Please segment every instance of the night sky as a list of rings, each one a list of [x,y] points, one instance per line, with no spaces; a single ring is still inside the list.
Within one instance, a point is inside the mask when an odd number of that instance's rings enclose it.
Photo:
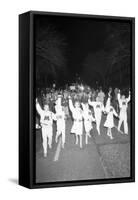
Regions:
[[[67,52],[68,66],[70,70],[74,72],[75,71],[79,73],[81,65],[82,62],[84,58],[89,52],[93,52],[97,51],[102,48],[104,44],[104,40],[106,36],[105,29],[105,24],[106,23],[95,20],[90,20],[81,18],[67,17],[62,17],[58,16],[54,17],[50,16],[50,17],[41,16],[38,20],[41,25],[44,26],[48,24],[50,24],[54,26],[58,32],[64,34],[65,37],[67,42]]]
[[[110,24],[113,22],[99,19],[93,19],[76,17],[54,16],[49,16],[41,15],[36,18],[36,20],[39,25],[39,27],[44,27],[48,25],[52,25],[59,34],[63,35],[67,44],[65,52],[66,59],[67,63],[68,75],[68,79],[72,78],[73,76],[74,78],[77,73],[80,77],[84,71],[83,67],[84,68],[83,64],[85,59],[89,53],[94,54],[99,51],[102,51],[105,47],[105,41],[107,38],[107,23]],[[92,66],[95,67],[97,66]]]

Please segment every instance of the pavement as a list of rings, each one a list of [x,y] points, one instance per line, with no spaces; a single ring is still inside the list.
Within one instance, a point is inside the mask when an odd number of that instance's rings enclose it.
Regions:
[[[64,149],[62,149],[61,144],[61,138],[59,137],[58,143],[55,143],[56,124],[54,122],[53,139],[52,149],[48,149],[48,155],[45,159],[43,156],[42,141],[41,134],[41,130],[36,130],[36,181],[37,183],[57,181],[85,180],[91,179],[95,179],[114,178],[123,176],[129,176],[130,154],[130,118],[128,119],[129,123],[129,134],[127,135],[123,134],[123,128],[119,133],[116,127],[112,130],[114,139],[112,140],[107,136],[106,132],[107,130],[103,126],[106,116],[103,115],[101,125],[101,135],[99,136],[96,129],[95,124],[93,124],[94,127],[91,133],[91,138],[89,138],[89,142],[87,146],[85,143],[85,137],[84,139],[85,132],[83,135],[83,147],[84,148],[80,149],[79,145],[75,145],[75,139],[74,134],[69,134],[72,126],[72,120],[68,119],[66,122],[66,141]],[[115,126],[117,126],[118,121],[119,120],[115,119]],[[123,159],[125,155],[127,159]]]

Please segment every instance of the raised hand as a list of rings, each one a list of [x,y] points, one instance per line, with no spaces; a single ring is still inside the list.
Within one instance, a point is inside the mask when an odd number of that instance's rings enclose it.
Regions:
[[[108,95],[109,99],[111,96],[111,92],[109,90]]]

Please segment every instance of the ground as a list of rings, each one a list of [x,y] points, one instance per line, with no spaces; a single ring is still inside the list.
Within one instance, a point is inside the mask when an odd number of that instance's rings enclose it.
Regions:
[[[94,123],[93,125],[94,127],[91,133],[91,138],[89,138],[89,142],[87,146],[85,143],[85,132],[83,135],[83,148],[80,150],[79,145],[75,145],[75,139],[73,134],[69,134],[72,126],[72,119],[67,120],[66,125],[66,142],[64,150],[61,147],[61,138],[59,138],[57,145],[55,142],[55,123],[54,126],[53,145],[52,149],[48,149],[48,154],[47,158],[43,158],[42,140],[41,135],[41,131],[36,131],[36,182],[38,183],[42,182],[61,181],[77,180],[96,179],[113,178],[126,177],[130,177],[130,117],[128,117],[129,131],[128,135],[123,134],[123,127],[121,127],[122,132],[118,132],[116,127],[118,123],[118,119],[115,119],[115,126],[112,131],[114,139],[112,141],[106,134],[107,129],[103,127],[103,124],[107,116],[103,115],[101,125],[101,135],[99,136],[97,132]]]

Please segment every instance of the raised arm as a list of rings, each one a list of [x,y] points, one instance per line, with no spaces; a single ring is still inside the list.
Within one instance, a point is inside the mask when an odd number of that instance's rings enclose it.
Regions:
[[[129,95],[127,99],[126,97],[127,103],[130,101],[131,95],[129,90]]]
[[[105,110],[107,113],[109,111],[111,98],[109,97],[111,96],[109,96],[106,103]]]
[[[88,100],[88,104],[91,106],[95,106],[94,105],[95,102],[92,102],[89,98]]]
[[[117,95],[117,98],[120,106],[121,104],[121,100],[120,89]]]
[[[81,103],[83,111],[84,109],[85,111],[85,104],[83,103]]]
[[[43,111],[39,103],[38,102],[37,98],[36,101],[36,109],[39,115],[41,116],[43,112]]]
[[[71,97],[69,97],[69,107],[72,113],[73,111],[74,113],[74,108]]]
[[[120,89],[117,95],[117,98],[119,102],[121,98],[121,97],[120,93]]]

